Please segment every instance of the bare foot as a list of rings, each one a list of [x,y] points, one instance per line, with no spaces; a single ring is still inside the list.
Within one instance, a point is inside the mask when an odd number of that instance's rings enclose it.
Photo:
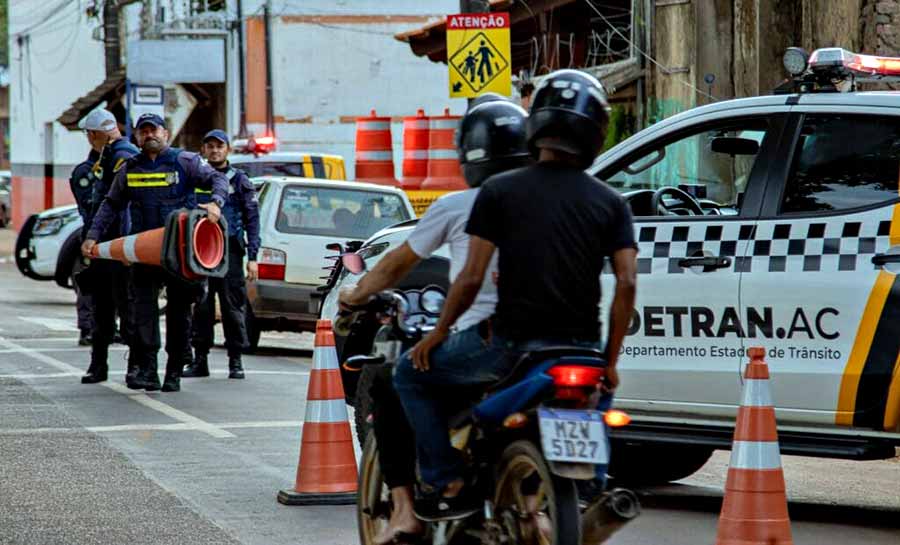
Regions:
[[[388,525],[374,538],[374,545],[386,545],[394,542],[399,536],[406,535],[421,535],[424,531],[424,527],[420,521],[416,518],[413,512],[401,513],[395,511],[392,515]]]

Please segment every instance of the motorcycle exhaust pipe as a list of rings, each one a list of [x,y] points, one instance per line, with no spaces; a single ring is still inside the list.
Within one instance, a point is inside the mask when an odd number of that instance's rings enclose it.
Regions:
[[[640,503],[637,497],[632,491],[621,488],[616,488],[606,493],[595,503],[585,511],[582,517],[583,536],[582,545],[600,545],[605,542],[615,533],[640,514]]]

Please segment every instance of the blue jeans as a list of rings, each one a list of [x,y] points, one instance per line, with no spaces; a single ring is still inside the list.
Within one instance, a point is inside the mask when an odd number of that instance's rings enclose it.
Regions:
[[[507,375],[522,353],[544,347],[560,345],[594,347],[598,345],[567,339],[540,339],[516,343],[506,341],[495,334],[489,341],[482,338],[476,326],[452,334],[438,347],[431,352],[429,359],[430,369],[424,373],[413,368],[410,351],[401,356],[394,371],[394,385],[415,434],[420,475],[425,483],[439,489],[461,477],[465,466],[460,452],[452,447],[449,436],[449,418],[453,416],[453,386],[488,386]],[[597,478],[605,482],[606,466],[597,466]],[[600,407],[608,408],[612,401],[611,396],[604,396],[600,402]]]

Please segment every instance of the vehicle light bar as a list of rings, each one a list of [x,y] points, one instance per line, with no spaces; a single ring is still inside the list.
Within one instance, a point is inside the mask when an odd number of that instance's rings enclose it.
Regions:
[[[809,69],[814,72],[834,72],[847,76],[853,75],[858,80],[882,80],[900,77],[900,58],[859,54],[848,51],[842,48],[823,48],[813,52],[809,59]]]

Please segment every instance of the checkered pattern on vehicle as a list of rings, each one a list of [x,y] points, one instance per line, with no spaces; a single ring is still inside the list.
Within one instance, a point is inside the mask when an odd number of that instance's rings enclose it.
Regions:
[[[719,271],[747,272],[847,272],[878,269],[871,261],[873,254],[885,252],[889,246],[890,216],[891,206],[858,214],[814,219],[762,221],[757,225],[749,221],[695,222],[681,224],[675,223],[635,224],[639,249],[638,274],[683,274],[690,270],[677,265],[682,258],[699,256],[703,252],[710,256],[732,258],[731,267]]]

